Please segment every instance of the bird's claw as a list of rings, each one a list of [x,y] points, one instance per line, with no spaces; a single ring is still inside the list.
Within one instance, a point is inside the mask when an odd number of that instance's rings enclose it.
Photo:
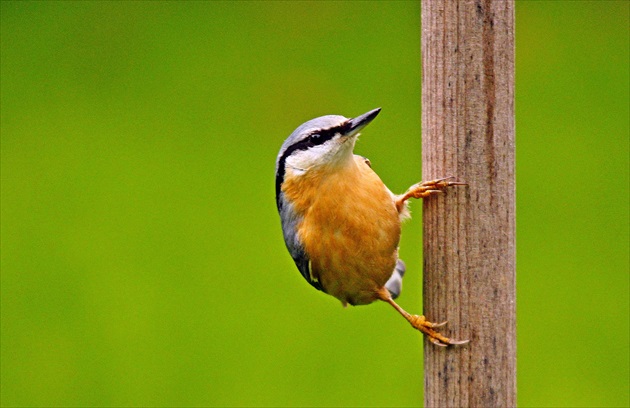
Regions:
[[[434,344],[441,347],[445,347],[449,345],[462,345],[468,343],[470,340],[457,340],[448,338],[433,329],[445,326],[448,322],[446,321],[439,323],[428,322],[424,316],[414,315],[416,316],[410,316],[409,320],[412,326],[426,335],[428,340]]]
[[[437,339],[432,337],[428,337],[428,339],[429,341],[437,346],[443,347],[447,347],[447,344],[442,343],[441,341]]]
[[[460,340],[449,339],[449,345],[461,345],[469,343],[470,340],[464,340],[458,341]]]
[[[441,336],[438,338],[432,337],[429,333],[428,335],[428,339],[434,344],[438,346],[443,347],[458,345],[463,345],[469,343],[469,340],[458,340],[447,338],[443,336],[439,335]]]
[[[399,200],[401,203],[410,198],[425,198],[437,194],[443,193],[446,188],[459,185],[467,185],[467,183],[455,180],[455,176],[451,176],[443,178],[437,179],[418,183],[409,188],[407,192]]]
[[[420,186],[427,187],[436,187],[440,189],[456,185],[468,185],[467,183],[455,180],[456,179],[455,175],[442,178],[428,181],[419,183]]]
[[[426,321],[427,325],[432,328],[437,328],[445,326],[448,322],[449,321],[445,321],[440,323],[433,323]]]

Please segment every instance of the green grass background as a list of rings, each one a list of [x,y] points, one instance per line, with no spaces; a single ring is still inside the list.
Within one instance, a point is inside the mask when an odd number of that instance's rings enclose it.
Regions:
[[[356,146],[393,190],[399,192],[420,179],[420,5],[416,2],[1,2],[1,402],[3,406],[196,406],[201,405],[416,406],[422,404],[422,338],[386,304],[343,309],[335,299],[313,290],[298,273],[284,247],[274,201],[274,164],[279,145],[301,122],[323,114],[357,115],[379,106],[384,109]],[[629,60],[629,3],[625,1],[518,1],[516,5],[518,300],[518,399],[520,406],[621,406],[629,404],[629,224],[628,220]],[[421,204],[413,203],[415,218],[404,226],[401,254],[409,265],[401,305],[414,313],[421,311]]]

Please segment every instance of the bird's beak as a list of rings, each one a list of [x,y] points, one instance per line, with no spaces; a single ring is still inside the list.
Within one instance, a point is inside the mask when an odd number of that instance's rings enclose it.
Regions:
[[[381,108],[377,108],[355,118],[351,119],[347,122],[348,127],[344,136],[351,136],[355,135],[371,122],[380,112]]]

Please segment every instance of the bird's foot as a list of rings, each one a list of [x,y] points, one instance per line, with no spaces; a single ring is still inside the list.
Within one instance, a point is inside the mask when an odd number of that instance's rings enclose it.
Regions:
[[[423,315],[411,315],[399,306],[392,298],[388,290],[384,287],[379,290],[378,294],[380,299],[388,303],[398,311],[412,326],[426,335],[431,342],[438,346],[459,345],[468,343],[470,340],[465,340],[461,341],[447,338],[435,330],[434,329],[442,327],[447,324],[447,322],[437,323],[428,322]]]
[[[405,195],[409,195],[409,197],[418,198],[423,198],[431,196],[429,195],[440,194],[447,188],[451,186],[462,185],[467,185],[467,183],[462,182],[455,180],[455,176],[450,176],[448,177],[442,178],[418,183],[410,187]]]
[[[418,183],[410,187],[405,194],[398,196],[395,204],[400,212],[404,204],[409,198],[414,198],[419,199],[428,197],[432,195],[443,193],[446,188],[459,185],[466,185],[468,184],[457,180],[452,176],[442,178]]]
[[[426,335],[429,341],[438,346],[445,347],[449,345],[460,345],[468,343],[470,340],[463,340],[461,341],[448,338],[444,336],[435,330],[434,329],[445,326],[448,322],[446,321],[439,323],[434,323],[427,321],[425,317],[421,315],[410,315],[408,319],[412,326]]]

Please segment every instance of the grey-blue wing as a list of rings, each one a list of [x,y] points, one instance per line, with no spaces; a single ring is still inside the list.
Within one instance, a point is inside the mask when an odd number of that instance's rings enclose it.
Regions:
[[[313,278],[310,268],[311,268],[310,260],[303,251],[299,251],[295,254],[291,254],[296,265],[301,274],[306,280],[310,284],[315,288],[324,291],[319,281]]]
[[[321,285],[313,276],[311,272],[311,265],[310,260],[303,247],[297,234],[297,230],[301,217],[295,212],[290,204],[284,202],[282,193],[279,197],[279,209],[281,217],[283,236],[288,250],[302,276],[314,287],[319,290],[323,290]]]

